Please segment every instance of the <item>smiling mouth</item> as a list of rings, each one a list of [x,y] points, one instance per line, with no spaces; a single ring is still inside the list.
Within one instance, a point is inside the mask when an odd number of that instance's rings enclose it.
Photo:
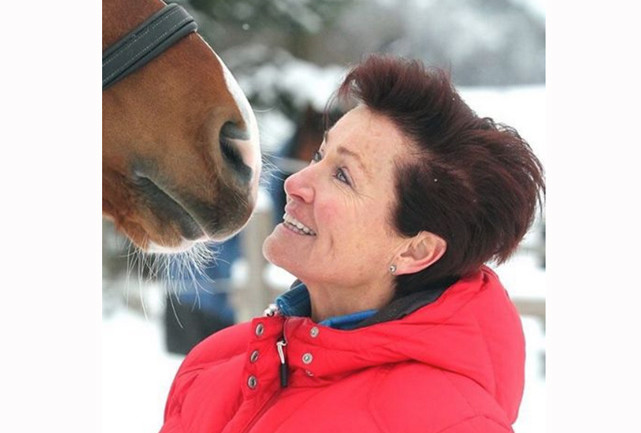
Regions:
[[[283,216],[284,225],[289,229],[299,234],[310,236],[316,236],[316,233],[311,229],[300,222],[288,214],[286,212]]]

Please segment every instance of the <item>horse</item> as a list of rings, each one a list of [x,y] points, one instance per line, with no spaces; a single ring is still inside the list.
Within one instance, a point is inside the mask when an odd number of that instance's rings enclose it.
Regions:
[[[134,28],[146,38],[150,33],[149,25],[140,31],[140,25],[153,21],[152,27],[170,15],[182,14],[191,18],[180,6],[166,4],[160,0],[102,0],[103,84],[102,107],[102,166],[103,176],[102,189],[103,217],[113,221],[116,228],[143,252],[174,253],[188,251],[195,245],[207,241],[224,241],[240,231],[247,223],[256,203],[261,162],[257,123],[248,101],[225,64],[203,38],[193,28],[152,60],[105,89],[105,53],[116,45],[129,46],[128,36]]]

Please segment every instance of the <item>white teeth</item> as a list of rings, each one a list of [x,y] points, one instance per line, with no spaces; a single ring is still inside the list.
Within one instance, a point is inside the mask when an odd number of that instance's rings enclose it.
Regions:
[[[288,214],[286,212],[283,217],[283,219],[285,223],[291,226],[295,227],[304,233],[308,235],[315,236],[316,234],[315,232]]]

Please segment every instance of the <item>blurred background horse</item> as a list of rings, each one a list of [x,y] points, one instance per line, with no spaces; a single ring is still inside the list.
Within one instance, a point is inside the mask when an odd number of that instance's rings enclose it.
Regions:
[[[155,252],[175,252],[188,250],[196,243],[207,240],[222,241],[231,237],[247,223],[256,202],[261,163],[256,121],[249,103],[224,63],[205,41],[194,30],[188,33],[148,63],[109,87],[104,87],[105,52],[140,25],[154,20],[152,27],[172,14],[187,14],[173,4],[170,12],[165,3],[159,0],[102,0],[103,85],[102,112],[103,214],[141,250]],[[134,37],[148,37],[151,31],[147,26]],[[121,46],[131,44],[127,38]]]

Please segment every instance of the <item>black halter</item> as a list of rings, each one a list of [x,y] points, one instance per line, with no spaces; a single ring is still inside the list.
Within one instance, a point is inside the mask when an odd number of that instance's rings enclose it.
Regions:
[[[121,79],[143,66],[186,35],[197,30],[197,24],[192,16],[183,8],[176,4],[168,4],[162,9],[155,13],[136,28],[104,51],[102,58],[102,85],[103,91]]]

